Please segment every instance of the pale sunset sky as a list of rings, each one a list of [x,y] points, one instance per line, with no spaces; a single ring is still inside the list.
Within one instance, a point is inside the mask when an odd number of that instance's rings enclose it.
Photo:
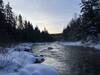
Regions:
[[[61,33],[63,30],[67,25],[74,15],[75,13],[79,14],[80,10],[80,1],[82,0],[4,0],[4,3],[10,2],[10,4],[13,9],[14,13],[18,15],[19,14],[21,14],[24,18],[25,19],[26,19],[32,22],[34,28],[37,25],[40,29],[41,30],[45,29],[43,28],[46,27],[46,29],[47,29],[49,33]]]

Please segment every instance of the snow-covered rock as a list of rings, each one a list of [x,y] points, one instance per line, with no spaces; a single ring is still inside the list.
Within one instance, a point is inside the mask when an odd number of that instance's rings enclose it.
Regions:
[[[10,56],[21,64],[24,64],[22,65],[30,63],[29,64],[31,63],[32,65],[33,61],[34,63],[36,59],[34,55],[33,57],[33,54],[28,52],[22,51],[15,51],[11,53]]]
[[[8,53],[4,55],[5,54],[0,54],[0,67],[5,68],[6,67],[7,68],[6,71],[8,68],[8,71],[10,67],[12,70],[12,68],[16,68],[16,65],[18,67],[19,66],[23,66],[27,64],[40,63],[44,61],[44,57],[42,56],[34,56],[33,53],[22,51],[14,51],[12,52],[8,54]]]
[[[94,47],[94,48],[99,49],[100,49],[100,44],[96,44]]]
[[[0,57],[0,75],[58,75],[57,71],[52,67],[47,65],[40,64],[36,64],[36,63],[40,63],[44,61],[44,56],[42,55],[39,56],[33,55],[33,53],[25,51],[26,47],[27,49],[31,49],[32,45],[30,42],[30,44],[26,43],[21,43],[23,44],[20,44],[12,48],[5,48],[6,51],[9,51],[7,53],[3,54],[1,52]],[[21,50],[16,50],[19,49]]]
[[[22,43],[20,44],[19,44],[13,48],[16,50],[23,51],[28,51],[29,52],[32,48],[33,43]]]
[[[22,69],[20,69],[19,75],[59,75],[57,71],[52,67],[47,65],[41,64],[29,64],[31,65],[27,65]]]

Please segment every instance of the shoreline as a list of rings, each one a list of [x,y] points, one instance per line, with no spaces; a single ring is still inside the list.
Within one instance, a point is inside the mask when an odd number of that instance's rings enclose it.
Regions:
[[[66,42],[60,42],[60,44],[67,46],[75,46],[84,47],[93,48],[99,50],[100,50],[100,43],[87,43],[89,42],[85,43],[80,42],[82,41],[73,42],[69,42],[65,41]]]

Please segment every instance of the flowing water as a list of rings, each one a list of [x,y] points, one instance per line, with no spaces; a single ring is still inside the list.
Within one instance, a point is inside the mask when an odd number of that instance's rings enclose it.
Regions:
[[[34,44],[33,47],[33,53],[37,55],[44,55],[45,57],[45,61],[41,64],[45,64],[50,65],[56,68],[60,74],[61,75],[100,75],[100,54],[99,50],[97,50],[90,48],[78,47],[72,46],[68,46],[64,45],[59,42],[55,42],[53,43],[44,43]]]

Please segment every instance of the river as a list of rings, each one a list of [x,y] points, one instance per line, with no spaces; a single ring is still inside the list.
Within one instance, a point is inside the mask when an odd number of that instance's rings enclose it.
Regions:
[[[37,55],[44,55],[45,57],[45,61],[41,64],[45,64],[50,65],[56,68],[60,74],[61,75],[100,75],[100,51],[98,50],[96,50],[92,48],[86,48],[82,47],[68,46],[64,45],[59,42],[56,42],[52,43],[40,43],[34,44],[32,50],[33,48],[33,53]]]

